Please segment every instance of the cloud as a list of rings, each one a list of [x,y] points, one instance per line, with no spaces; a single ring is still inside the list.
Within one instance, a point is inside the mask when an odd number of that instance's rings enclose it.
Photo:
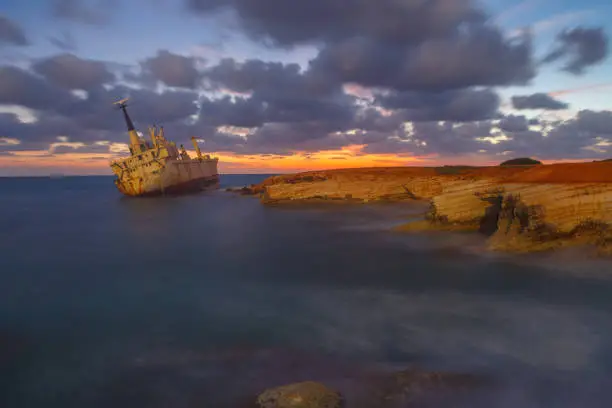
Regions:
[[[41,114],[40,118],[37,122],[27,123],[23,123],[19,121],[16,115],[10,114],[0,114],[0,137],[19,142],[17,143],[0,144],[0,150],[5,151],[47,150],[51,143],[57,142],[57,136],[67,134],[64,132],[72,130],[77,131],[78,129],[69,119],[47,114]]]
[[[58,18],[90,25],[102,26],[108,24],[110,20],[110,12],[118,5],[116,0],[99,1],[95,3],[91,0],[51,0],[51,11],[54,16]]]
[[[190,7],[200,13],[209,14],[225,8],[233,12],[241,30],[256,40],[278,47],[293,47],[302,44],[315,45],[319,51],[307,66],[251,59],[242,62],[229,57],[204,66],[202,58],[161,50],[134,66],[125,67],[64,54],[34,62],[31,72],[14,68],[0,69],[0,103],[23,104],[37,110],[38,122],[25,124],[6,119],[6,137],[18,140],[24,149],[43,143],[54,144],[60,151],[78,146],[105,150],[95,142],[127,142],[123,119],[112,103],[122,97],[131,97],[129,112],[143,134],[150,124],[163,125],[169,138],[187,144],[191,135],[204,141],[203,148],[209,151],[227,151],[242,155],[261,154],[289,155],[293,153],[337,149],[351,145],[365,145],[363,153],[388,153],[441,156],[474,154],[493,155],[506,151],[544,152],[548,146],[552,155],[565,155],[570,147],[586,155],[585,147],[601,140],[607,117],[587,111],[568,121],[556,123],[529,120],[523,116],[501,115],[498,87],[529,84],[536,73],[530,34],[508,39],[471,0],[383,0],[377,3],[348,0],[340,8],[335,1],[313,0],[287,3],[276,0],[190,0]],[[517,104],[558,109],[566,105],[547,95],[517,96]],[[12,91],[19,84],[27,98]],[[54,96],[46,100],[32,89]],[[82,97],[74,96],[73,89],[84,89]],[[68,141],[58,143],[57,136],[66,136]],[[570,58],[569,50],[556,58]],[[582,51],[570,55],[583,55]]]
[[[196,59],[191,57],[186,57],[172,53],[166,50],[160,50],[155,57],[145,60],[142,64],[145,74],[149,74],[154,78],[164,83],[169,86],[187,88],[195,88],[201,75],[196,68]]]
[[[0,67],[0,104],[19,105],[38,110],[53,110],[70,103],[77,99],[67,91],[36,76],[26,71],[16,67],[8,66]]]
[[[511,99],[514,108],[519,110],[530,109],[561,110],[566,109],[570,106],[568,104],[557,100],[547,94],[539,93],[522,96],[513,96]]]
[[[32,70],[46,78],[49,82],[67,89],[78,89],[87,90],[114,81],[115,77],[108,68],[105,63],[93,60],[82,59],[72,54],[66,53],[44,59],[36,62],[32,66]]]
[[[74,144],[70,143],[54,145],[50,149],[50,153],[55,154],[60,154],[73,153],[84,154],[97,153],[106,154],[110,153],[110,143],[98,142],[100,143],[84,144]]]
[[[442,90],[480,85],[485,86],[529,83],[535,74],[531,59],[531,41],[528,36],[512,41],[506,40],[499,29],[487,23],[485,14],[468,0],[433,0],[426,3],[414,0],[406,1],[385,0],[374,3],[350,0],[340,6],[335,2],[317,0],[286,3],[273,0],[190,0],[189,6],[197,12],[209,13],[224,7],[234,9],[244,30],[256,39],[271,41],[275,45],[288,46],[305,43],[315,43],[323,46],[318,56],[311,62],[310,71],[316,83],[329,84],[353,82],[365,86],[391,88],[397,90]]]
[[[338,94],[341,90],[341,85],[337,83],[323,83],[308,73],[303,72],[298,64],[286,64],[278,62],[267,62],[253,59],[240,63],[232,58],[224,58],[216,65],[211,67],[204,71],[203,75],[211,89],[227,89],[238,93],[253,94],[261,99],[267,99],[278,96],[294,98],[302,96],[314,97]]]
[[[462,122],[489,119],[496,116],[500,103],[499,95],[488,89],[483,90],[463,89],[438,92],[419,92],[411,91],[391,93],[377,97],[376,101],[381,106],[387,109],[399,109],[404,111],[403,117],[405,121],[426,121],[449,120]]]
[[[612,112],[608,111],[603,111],[581,110],[576,117],[575,122],[579,130],[580,131],[590,133],[596,135],[605,135],[612,138]]]
[[[519,16],[528,11],[534,8],[541,0],[524,0],[519,3],[514,5],[497,15],[494,19],[496,23],[499,23],[517,16]]]
[[[526,130],[523,126],[505,127],[500,124],[508,139],[500,142],[496,147],[498,151],[509,151],[516,155],[534,156],[543,159],[574,159],[608,157],[612,152],[611,146],[600,142],[612,141],[612,112],[600,111],[582,110],[574,118],[561,122],[549,122],[541,119],[535,128],[541,130]],[[515,125],[525,119],[524,117],[514,117]],[[596,151],[591,148],[599,144]]]
[[[582,20],[597,13],[595,10],[589,9],[587,10],[571,11],[554,15],[546,19],[538,21],[529,27],[530,31],[534,34],[541,34],[547,31]]]
[[[508,115],[500,120],[498,126],[502,131],[511,132],[524,132],[528,130],[529,126],[529,122],[525,116]]]
[[[75,39],[69,31],[65,31],[60,34],[62,35],[54,36],[49,36],[48,39],[51,44],[55,46],[59,49],[66,52],[71,52],[76,51],[77,47]]]
[[[197,93],[191,92],[167,91],[163,93],[158,93],[148,90],[134,90],[123,87],[107,89],[101,87],[88,91],[88,99],[75,98],[61,101],[62,96],[71,97],[70,93],[58,88],[51,88],[58,90],[55,98],[53,92],[39,92],[47,82],[27,75],[13,67],[10,72],[19,74],[6,79],[17,85],[14,92],[8,92],[9,99],[3,99],[3,89],[13,90],[3,86],[3,75],[0,69],[0,103],[28,105],[38,110],[35,121],[22,124],[14,114],[0,114],[0,137],[15,139],[21,142],[18,146],[3,146],[3,150],[44,150],[52,143],[58,142],[58,137],[65,137],[73,143],[91,144],[98,141],[125,142],[127,137],[124,121],[119,111],[112,104],[118,96],[128,95],[134,97],[134,102],[130,108],[130,114],[141,131],[146,134],[146,127],[153,124],[164,125],[179,125],[177,133],[172,138],[181,138],[187,141],[191,134],[198,135],[200,128],[197,133],[192,132],[193,128],[183,125],[190,115],[197,113]]]
[[[453,31],[458,24],[480,17],[480,13],[473,8],[470,0],[433,0],[425,4],[415,0],[401,2],[386,0],[375,3],[364,2],[357,0],[349,0],[341,3],[320,0],[288,2],[274,0],[188,0],[188,6],[195,12],[210,13],[223,8],[232,8],[236,11],[242,25],[247,32],[258,39],[266,37],[280,45],[293,45],[304,42],[329,41],[341,40],[361,35],[399,42],[414,42],[427,37],[443,36]]]
[[[63,115],[69,117],[82,128],[103,131],[117,132],[121,141],[125,136],[125,124],[122,117],[113,104],[118,98],[131,97],[129,112],[135,124],[145,130],[146,126],[157,124],[158,125],[187,120],[191,115],[198,113],[197,106],[198,94],[190,91],[168,91],[160,93],[145,89],[133,89],[122,86],[117,86],[109,89],[101,87],[88,91],[88,98],[84,100],[77,100],[70,104],[65,104],[58,112]],[[103,139],[116,141],[116,137]],[[76,141],[83,141],[77,137]]]
[[[242,127],[249,127],[247,128],[262,126],[266,119],[266,110],[264,104],[258,101],[255,101],[251,98],[236,98],[233,100],[229,96],[217,100],[203,99],[201,103],[200,120],[205,123],[215,126],[220,126],[224,125]]]
[[[520,42],[508,43],[499,31],[489,27],[474,25],[461,29],[464,34],[445,38],[432,38],[417,44],[393,44],[381,43],[372,39],[354,38],[326,46],[311,64],[312,74],[338,82],[352,82],[371,87],[383,87],[398,90],[424,90],[437,91],[475,86],[512,85],[526,85],[536,74],[531,62],[531,48],[530,39],[526,37]]]
[[[557,91],[549,92],[548,95],[553,96],[559,96],[567,94],[583,92],[591,90],[595,90],[606,89],[612,87],[612,82],[607,83],[603,83],[583,86],[582,87],[566,89],[559,90]]]
[[[0,45],[5,44],[20,46],[24,46],[29,45],[27,38],[22,28],[18,24],[7,17],[0,14]]]
[[[406,153],[416,155],[438,154],[443,157],[470,154],[480,154],[484,157],[494,157],[505,152],[515,156],[530,156],[542,159],[577,159],[610,157],[612,151],[612,131],[612,112],[583,110],[577,116],[567,121],[555,122],[531,119],[518,115],[509,115],[499,119],[459,124],[451,122],[431,122],[415,123],[407,127],[401,132],[395,132],[373,140],[363,149],[363,153]],[[497,139],[496,143],[491,143],[490,139]]]
[[[340,128],[353,121],[356,111],[355,98],[344,93],[340,84],[333,84],[329,86],[322,86],[306,73],[302,72],[299,65],[249,60],[241,64],[232,59],[224,59],[202,73],[210,90],[226,90],[244,95],[243,97],[233,97],[227,96],[216,100],[206,99],[202,100],[201,117],[208,123],[248,127],[260,126],[267,122],[300,124],[312,121],[325,121]]]
[[[570,30],[566,30],[560,33],[557,37],[557,47],[543,59],[543,63],[549,63],[564,58],[568,60],[562,69],[570,73],[577,75],[583,74],[586,68],[600,63],[608,56],[608,39],[602,28],[585,28],[579,27]]]
[[[364,148],[363,153],[409,153],[417,155],[430,154],[453,155],[477,152],[492,147],[490,143],[479,140],[479,138],[488,137],[491,131],[491,124],[487,121],[458,124],[451,122],[417,122],[401,132],[368,145]]]

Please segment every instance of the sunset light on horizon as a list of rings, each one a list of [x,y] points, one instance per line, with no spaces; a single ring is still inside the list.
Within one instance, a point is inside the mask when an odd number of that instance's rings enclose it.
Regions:
[[[191,149],[190,136],[199,138],[202,150],[219,158],[220,173],[280,173],[337,168],[395,166],[494,165],[513,157],[533,157],[543,162],[600,160],[612,157],[612,70],[608,58],[611,5],[601,0],[582,3],[494,0],[477,3],[470,0],[434,0],[425,8],[415,0],[395,1],[375,9],[347,0],[345,12],[339,12],[323,0],[315,0],[294,10],[274,1],[156,0],[152,8],[143,0],[114,0],[111,7],[96,0],[34,0],[26,3],[8,0],[0,8],[0,176],[112,174],[109,161],[129,154],[124,120],[111,103],[126,96],[137,130],[145,134],[149,125],[164,125],[168,138]]]

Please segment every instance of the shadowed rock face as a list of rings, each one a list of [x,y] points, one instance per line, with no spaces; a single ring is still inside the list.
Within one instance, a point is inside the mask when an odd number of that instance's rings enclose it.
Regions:
[[[187,408],[208,406],[219,408],[257,408],[257,396],[270,389],[295,383],[317,381],[342,395],[345,408],[361,408],[430,407],[434,395],[436,404],[456,400],[458,392],[467,390],[471,392],[483,387],[489,382],[478,376],[447,373],[434,373],[417,370],[398,372],[388,367],[372,364],[358,364],[318,355],[312,355],[282,350],[235,350],[213,354],[167,354],[154,358],[142,359],[125,367],[106,384],[99,388],[93,401],[87,401],[87,406],[117,408],[141,406],[151,408]]]

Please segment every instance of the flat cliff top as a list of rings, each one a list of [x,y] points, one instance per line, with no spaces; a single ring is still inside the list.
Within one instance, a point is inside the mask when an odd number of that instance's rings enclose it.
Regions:
[[[502,167],[498,166],[482,167],[453,166],[431,167],[380,167],[368,168],[336,169],[290,174],[272,177],[263,182],[261,186],[297,181],[312,181],[328,179],[340,179],[344,181],[379,181],[393,179],[408,179],[426,177],[440,177],[454,179],[460,178],[477,179],[491,179],[507,183],[612,183],[612,162],[591,162],[587,163],[564,163],[547,165]]]

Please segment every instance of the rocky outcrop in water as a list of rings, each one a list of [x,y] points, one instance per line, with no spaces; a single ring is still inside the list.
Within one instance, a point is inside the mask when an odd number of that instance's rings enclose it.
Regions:
[[[414,168],[384,168],[323,171],[273,177],[249,190],[254,194],[259,194],[263,204],[277,204],[319,202],[329,203],[426,200],[430,201],[430,209],[424,220],[397,229],[406,231],[441,230],[474,230],[490,236],[489,247],[495,250],[527,252],[553,249],[570,245],[594,245],[601,254],[612,253],[612,163],[595,162],[591,163],[572,163],[551,165],[472,168],[468,167]]]
[[[299,383],[291,384],[267,390],[258,396],[257,401],[258,407],[263,408],[342,408],[342,398],[339,393],[318,382],[307,381]]]

